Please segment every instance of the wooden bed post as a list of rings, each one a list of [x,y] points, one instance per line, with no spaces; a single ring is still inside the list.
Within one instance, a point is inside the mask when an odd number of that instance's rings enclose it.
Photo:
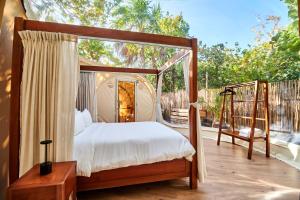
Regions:
[[[14,31],[12,56],[11,88],[10,113],[9,141],[9,183],[11,184],[19,178],[19,156],[20,134],[20,87],[22,75],[23,52],[23,48],[21,39],[18,32],[24,30],[25,22],[23,18],[17,17],[16,16],[14,24]]]
[[[190,66],[189,73],[189,96],[190,102],[196,102],[197,100],[198,93],[197,86],[197,67],[198,63],[197,54],[197,39],[193,37],[192,42],[192,62]],[[189,119],[190,141],[193,146],[196,150],[196,152],[197,152],[197,123],[196,115],[197,110],[192,105],[189,110]],[[193,160],[191,164],[190,175],[190,188],[192,189],[196,189],[197,187],[197,153],[193,157]]]

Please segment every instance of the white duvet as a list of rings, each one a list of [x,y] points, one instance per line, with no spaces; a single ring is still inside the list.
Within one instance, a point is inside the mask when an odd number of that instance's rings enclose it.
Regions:
[[[195,151],[187,138],[186,138],[176,131],[157,122],[136,122],[132,123],[94,123],[83,131],[79,135],[75,136],[74,149],[74,160],[77,160],[77,175],[84,176],[90,176],[92,172],[98,172],[98,171],[118,168],[170,160],[181,158],[185,158],[190,161]]]

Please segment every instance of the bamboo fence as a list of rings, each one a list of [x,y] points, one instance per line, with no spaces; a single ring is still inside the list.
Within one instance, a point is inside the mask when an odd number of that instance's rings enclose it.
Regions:
[[[269,83],[269,105],[270,127],[272,131],[291,133],[300,133],[300,80],[292,80],[288,81]],[[164,119],[170,121],[171,115],[173,109],[188,109],[188,98],[185,91],[179,91],[175,93],[169,93],[163,94],[161,100]],[[216,99],[221,89],[210,89],[206,91],[202,90],[198,91],[198,96],[202,105],[202,109],[215,108],[214,113],[218,113],[219,109],[215,109],[220,106],[216,104]],[[252,108],[252,103],[247,102],[235,103],[235,115],[251,116]],[[237,94],[234,98],[237,100],[249,100],[253,98],[254,92],[254,88],[250,87],[246,87],[237,89]],[[236,127],[250,126],[250,121],[243,119],[235,119]],[[263,113],[262,104],[258,104],[258,117],[263,117]],[[227,111],[225,115],[225,121],[229,123],[228,113],[229,103],[227,105]],[[264,125],[263,122],[258,122],[257,125],[258,128],[264,129]],[[214,115],[209,111],[207,117],[213,119]]]

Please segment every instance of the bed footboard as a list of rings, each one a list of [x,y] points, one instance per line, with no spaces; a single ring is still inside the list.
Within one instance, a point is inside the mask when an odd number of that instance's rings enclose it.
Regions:
[[[77,190],[80,191],[108,188],[123,186],[145,183],[176,179],[190,176],[190,162],[184,159],[174,159],[176,160],[159,162],[151,164],[147,164],[141,165],[101,171],[96,173],[92,173],[91,177],[87,177],[77,176]]]

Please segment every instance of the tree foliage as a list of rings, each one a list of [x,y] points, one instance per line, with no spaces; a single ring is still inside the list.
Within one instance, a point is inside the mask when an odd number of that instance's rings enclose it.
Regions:
[[[152,5],[150,0],[129,0],[121,3],[112,10],[112,27],[117,29],[158,34],[170,35],[175,36],[180,36],[184,37],[188,35],[189,25],[184,20],[181,15],[177,16],[172,16],[167,13],[165,14],[161,9],[160,4]],[[133,64],[138,65],[144,67],[157,68],[161,65],[174,53],[174,49],[152,46],[139,45],[124,43],[120,43],[116,45],[119,54],[125,58],[124,62],[128,65]]]
[[[207,80],[209,88],[218,88],[228,84],[256,80],[280,81],[284,80],[300,78],[300,39],[298,33],[298,11],[297,0],[282,0],[288,8],[288,13],[291,23],[286,27],[279,27],[280,16],[268,16],[257,25],[254,30],[256,34],[256,43],[249,45],[247,49],[242,49],[237,42],[234,47],[230,47],[226,44],[219,44],[208,46],[203,42],[199,42],[198,71],[198,81],[201,88],[205,87]],[[187,37],[189,32],[189,25],[184,19],[182,15],[172,15],[162,10],[159,4],[155,4],[150,0],[75,0],[71,1],[67,0],[25,0],[28,15],[32,18],[42,20],[87,25],[92,26],[113,28],[117,29],[176,36]],[[119,66],[135,66],[147,68],[157,68],[164,64],[177,50],[173,48],[127,43],[107,43],[97,40],[81,40],[79,44],[79,51],[82,56],[89,59]],[[184,88],[183,75],[181,65],[179,64],[165,72],[163,92],[174,91]],[[155,84],[155,78],[151,77],[151,81]],[[265,28],[272,26],[270,29]]]
[[[300,39],[298,33],[298,29],[297,0],[284,0],[290,12],[288,12],[291,22],[288,26],[280,29],[277,22],[279,18],[275,16],[268,16],[266,19],[266,23],[273,19],[274,25],[269,32],[266,30],[257,31],[257,44],[246,49],[241,49],[237,43],[233,49],[228,47],[224,44],[219,44],[209,47],[201,43],[199,45],[199,73],[198,78],[201,88],[205,87],[205,74],[208,75],[209,88],[217,88],[228,84],[256,80],[266,80],[271,82],[295,79],[300,79]],[[264,28],[267,26],[261,23],[260,27]],[[270,38],[266,41],[261,38]],[[265,33],[267,37],[261,34]]]

